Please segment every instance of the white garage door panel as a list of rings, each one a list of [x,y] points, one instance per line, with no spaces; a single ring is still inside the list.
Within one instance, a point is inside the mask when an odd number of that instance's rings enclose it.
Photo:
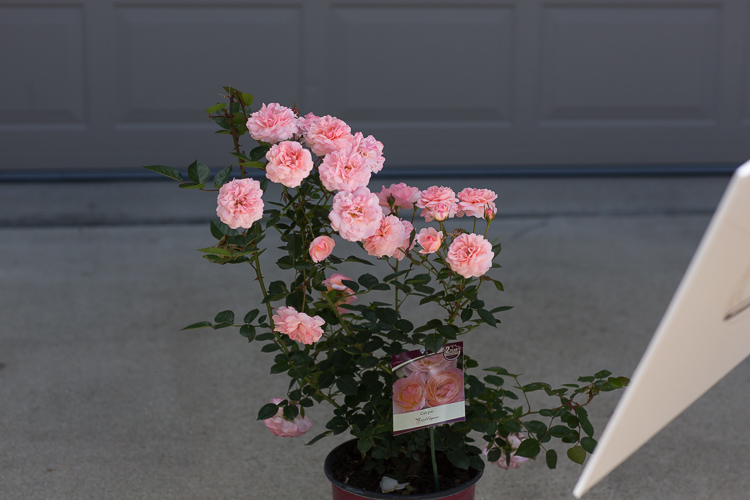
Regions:
[[[79,7],[46,8],[42,10],[31,7],[9,7],[0,5],[0,58],[3,76],[0,80],[0,124],[31,128],[42,127],[67,128],[71,125],[83,125],[86,121],[86,111],[84,97],[84,84],[85,78],[83,32],[83,9]]]
[[[716,123],[717,77],[720,30],[719,7],[628,8],[586,7],[552,8],[545,9],[543,24],[543,56],[541,62],[540,124],[566,126],[575,121],[595,121],[597,126],[647,126],[652,121],[666,125],[709,126]]]
[[[741,163],[750,153],[750,0],[663,0],[637,3],[620,0],[477,0],[407,0],[395,3],[364,0],[225,0],[221,2],[206,0],[0,0],[0,170],[137,168],[141,164],[160,163],[183,167],[196,158],[218,167],[227,163],[230,145],[205,116],[205,108],[220,100],[221,85],[232,85],[254,94],[259,102],[296,102],[301,110],[339,116],[358,129],[383,141],[389,165],[480,165],[656,163]]]

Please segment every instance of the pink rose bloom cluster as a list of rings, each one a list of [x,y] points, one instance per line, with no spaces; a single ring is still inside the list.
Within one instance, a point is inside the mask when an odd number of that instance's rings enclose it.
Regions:
[[[268,162],[266,168],[266,175],[271,182],[279,183],[287,187],[294,188],[298,187],[301,183],[311,172],[313,168],[313,163],[311,154],[309,150],[303,148],[301,144],[295,141],[284,141],[272,146],[266,155]]]
[[[420,215],[424,217],[427,222],[434,220],[441,221],[454,217],[458,212],[458,199],[453,190],[447,187],[439,186],[433,186],[419,193],[419,198],[416,202],[416,206],[423,209]]]
[[[305,135],[305,142],[310,148],[314,154],[320,157],[349,146],[353,138],[350,127],[343,121],[337,118],[328,115],[318,118],[308,114],[305,118],[305,127],[308,131]]]
[[[386,215],[392,213],[391,206],[395,209],[397,208],[408,209],[412,209],[415,203],[420,197],[420,192],[418,188],[409,186],[404,183],[393,184],[388,188],[382,186],[381,192],[377,194],[380,205]]]
[[[320,178],[325,188],[329,191],[354,191],[361,187],[366,187],[370,180],[371,175],[371,171],[366,164],[365,159],[349,146],[345,148],[334,151],[326,155],[319,168]]]
[[[437,252],[440,248],[444,237],[442,232],[431,227],[429,228],[424,228],[416,235],[416,240],[422,248],[419,253],[425,255]]]
[[[451,269],[466,278],[483,276],[491,267],[494,256],[491,243],[485,239],[482,235],[471,233],[465,233],[458,236],[450,245],[446,259]]]
[[[342,238],[354,242],[361,241],[373,235],[379,229],[383,214],[377,196],[371,193],[367,187],[361,187],[353,192],[341,191],[335,195],[329,218],[331,222],[331,227],[340,234]]]
[[[382,169],[384,162],[384,158],[382,154],[383,148],[382,142],[378,141],[371,135],[365,138],[361,132],[356,132],[352,138],[351,145],[353,152],[363,158],[364,166],[373,173],[377,173]]]
[[[363,246],[369,255],[377,257],[396,257],[399,261],[405,256],[404,252],[409,250],[411,234],[413,227],[410,222],[402,220],[393,215],[389,215],[382,218],[380,225],[373,235],[363,240]]]
[[[258,112],[252,113],[246,124],[250,135],[255,140],[273,144],[278,142],[287,140],[292,138],[298,132],[297,118],[292,110],[277,103],[272,103],[267,105],[263,104]]]
[[[221,221],[233,229],[244,228],[250,228],[254,222],[262,218],[264,205],[262,198],[263,192],[258,181],[246,178],[244,179],[236,179],[225,184],[220,188],[217,201],[218,205],[216,212]]]
[[[506,470],[513,469],[518,469],[520,465],[528,460],[528,458],[515,456],[515,452],[521,443],[525,439],[525,435],[519,433],[514,434],[509,434],[506,440],[511,446],[512,450],[510,454],[510,460],[509,462],[505,450],[503,450],[499,459],[495,463],[499,467]],[[488,449],[486,445],[484,449],[484,454],[488,455]]]
[[[450,365],[440,370],[430,366],[426,372],[420,369],[411,370],[407,377],[396,380],[393,385],[393,410],[395,415],[420,410],[426,407],[434,407],[464,401],[464,394],[463,373],[461,369]]]
[[[460,217],[464,215],[492,220],[497,212],[497,208],[494,202],[498,195],[492,191],[487,189],[466,188],[457,194],[459,201],[458,206],[459,210],[457,214]]]
[[[330,236],[322,235],[315,238],[312,242],[309,249],[309,254],[314,263],[320,262],[326,259],[332,252],[335,245],[335,242]]]
[[[278,308],[272,318],[274,323],[274,331],[287,335],[293,340],[305,344],[312,344],[320,339],[323,333],[322,326],[326,323],[321,317],[317,316],[312,317],[302,312],[298,312],[292,307],[283,306]]]
[[[268,419],[264,420],[264,424],[274,435],[282,437],[298,437],[306,433],[312,427],[312,423],[309,418],[303,417],[299,414],[294,420],[287,420],[283,415],[283,409],[280,407],[276,415]],[[269,402],[276,404],[282,403],[283,398],[272,398]]]

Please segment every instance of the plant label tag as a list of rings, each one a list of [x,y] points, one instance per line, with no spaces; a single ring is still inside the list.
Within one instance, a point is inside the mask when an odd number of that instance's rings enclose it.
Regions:
[[[392,356],[393,390],[393,434],[397,435],[410,431],[436,425],[465,420],[465,406],[463,360],[463,341],[444,345],[437,354],[424,349],[410,351]]]

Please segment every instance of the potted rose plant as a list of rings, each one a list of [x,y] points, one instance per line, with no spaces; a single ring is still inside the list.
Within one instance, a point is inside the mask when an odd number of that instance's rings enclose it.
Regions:
[[[259,408],[258,416],[275,436],[304,436],[313,426],[305,411],[316,404],[329,404],[333,415],[307,444],[348,431],[354,438],[329,454],[325,472],[333,484],[334,498],[395,498],[393,491],[422,498],[471,498],[486,461],[505,469],[516,468],[526,460],[543,456],[549,468],[555,468],[558,456],[552,440],[563,446],[569,459],[581,464],[596,445],[586,407],[599,393],[621,388],[629,381],[604,370],[556,388],[544,382],[522,383],[517,375],[498,365],[479,369],[477,362],[463,352],[460,340],[476,328],[498,327],[498,315],[511,307],[489,307],[481,297],[488,287],[503,291],[502,283],[490,275],[501,244],[487,240],[488,229],[496,215],[495,192],[469,187],[457,192],[440,185],[421,190],[399,182],[375,192],[368,188],[369,180],[384,166],[383,145],[373,137],[353,132],[345,122],[332,116],[301,115],[296,108],[270,103],[253,110],[253,96],[225,86],[227,101],[208,108],[209,116],[232,141],[235,163],[214,174],[197,160],[187,168],[187,178],[171,167],[156,165],[144,167],[178,181],[181,188],[218,192],[216,215],[209,227],[215,242],[200,250],[206,259],[217,264],[241,264],[250,268],[264,299],[241,316],[222,310],[212,320],[191,324],[185,329],[237,327],[241,335],[275,358],[270,373],[288,376],[290,389]],[[414,324],[409,313],[417,305],[438,311],[423,324]],[[548,395],[550,404],[534,409],[526,395],[536,391]],[[276,240],[283,252],[270,260],[263,244],[266,237]],[[345,240],[357,252],[349,257],[337,256],[333,250]],[[263,199],[269,183],[280,184],[280,200]],[[338,269],[344,264],[365,270],[357,276],[347,276]],[[270,264],[277,267],[272,281],[265,270]],[[441,417],[433,416],[448,407],[453,414]],[[447,227],[458,220],[470,228]],[[257,142],[245,147],[245,133]]]

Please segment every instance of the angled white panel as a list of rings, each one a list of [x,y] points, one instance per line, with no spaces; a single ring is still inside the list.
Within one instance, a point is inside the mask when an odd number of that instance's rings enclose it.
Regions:
[[[116,14],[118,87],[115,92],[118,102],[118,121],[121,128],[138,128],[155,125],[162,128],[197,127],[215,128],[206,118],[204,111],[210,104],[221,101],[221,85],[230,85],[269,101],[290,102],[301,98],[301,15],[298,8],[208,6],[202,7],[181,5],[152,7],[119,7]]]
[[[59,125],[83,124],[86,119],[84,100],[84,61],[82,35],[82,8],[77,6],[52,7],[48,6],[25,7],[15,6],[0,6],[0,99],[0,126],[11,126],[31,129]]]
[[[335,107],[351,120],[404,122],[415,121],[451,122],[466,120],[506,121],[510,119],[512,64],[513,10],[509,8],[468,6],[442,7],[402,7],[392,4],[383,7],[372,5],[359,7],[339,7],[334,10],[334,34],[330,43],[333,55],[330,62],[334,77],[330,83],[338,89]]]
[[[736,171],[674,297],[601,438],[574,491],[577,498],[582,495],[655,435],[727,374],[750,354],[750,216],[750,161]],[[700,450],[696,450],[696,457],[700,457]]]
[[[670,123],[674,125],[711,125],[716,118],[716,111],[721,9],[717,6],[707,6],[639,4],[635,6],[550,6],[545,9],[542,22],[543,44],[539,82],[540,90],[539,117],[543,125],[553,125],[559,121],[566,125],[576,121],[595,121],[602,126],[627,124],[648,126],[649,122]]]

